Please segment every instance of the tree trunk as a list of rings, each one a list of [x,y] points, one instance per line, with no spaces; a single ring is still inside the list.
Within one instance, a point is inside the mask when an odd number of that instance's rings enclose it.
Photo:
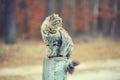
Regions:
[[[91,27],[91,32],[93,36],[95,36],[99,33],[97,33],[98,29],[97,31],[98,25],[98,0],[92,0],[92,4],[91,7],[92,5],[93,17],[94,17],[92,26]]]
[[[4,36],[4,29],[5,27],[4,22],[5,22],[4,15],[5,17],[4,13],[5,9],[4,10],[5,6],[4,8],[5,2],[4,0],[0,0],[0,38]]]
[[[89,10],[88,5],[88,0],[83,0],[84,6],[83,14],[84,12],[83,16],[84,14],[84,27],[85,33],[88,33],[89,29],[89,25],[88,18],[89,18],[87,14]]]
[[[6,43],[10,44],[15,42],[16,38],[16,31],[15,20],[15,16],[14,12],[15,14],[14,6],[14,2],[16,1],[12,0],[5,0],[5,13],[6,17],[5,17],[6,31]]]
[[[109,7],[107,8],[112,8],[113,5],[111,3],[113,2],[109,3],[105,0],[104,0],[103,5],[104,7],[105,5],[104,9],[105,7],[104,13],[105,15],[103,19],[103,35],[106,36],[110,36],[112,23],[112,18],[111,18],[107,15],[113,15],[109,12],[110,11],[105,8]]]
[[[57,6],[57,12],[61,17],[62,15],[61,11],[62,7],[62,0],[56,0]]]
[[[23,32],[25,36],[26,39],[29,39],[30,35],[29,34],[29,26],[28,21],[29,23],[28,19],[29,21],[28,12],[28,8],[27,1],[25,0],[21,0],[20,2],[20,6],[19,6],[23,11],[24,9],[24,14],[25,16],[23,20],[24,24],[24,28]]]
[[[117,39],[118,37],[120,40],[120,14],[118,13],[117,13],[116,18],[116,22],[115,31],[114,31]],[[118,0],[116,6],[117,4],[117,12],[119,12],[120,12],[120,1]]]
[[[65,27],[64,27],[72,37],[72,31],[73,33],[72,29],[73,30],[74,16],[75,12],[74,14],[75,6],[75,0],[62,0],[63,2],[63,7],[62,5],[63,10],[63,14],[62,15],[63,19],[63,23]]]
[[[46,12],[46,16],[50,15],[55,12],[55,0],[46,0],[47,5]]]
[[[111,35],[114,39],[115,35],[115,29],[117,25],[116,23],[116,19],[114,18],[117,18],[117,1],[115,0],[113,4],[115,4],[113,6],[114,10],[114,14],[113,17],[114,17],[112,21],[114,22],[112,22],[111,31]]]
[[[70,11],[69,24],[69,32],[72,37],[72,34],[74,25],[74,21],[75,13],[74,14],[75,10],[74,12],[75,8],[75,1],[74,0],[70,0]]]

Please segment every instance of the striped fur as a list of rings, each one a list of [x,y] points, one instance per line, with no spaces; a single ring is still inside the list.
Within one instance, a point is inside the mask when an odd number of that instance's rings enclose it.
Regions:
[[[73,47],[73,43],[71,38],[67,32],[62,26],[62,20],[59,16],[58,14],[53,14],[49,16],[44,20],[44,21],[41,27],[41,32],[43,40],[45,43],[47,47],[48,51],[48,56],[58,56],[60,55],[69,57],[67,56],[70,55],[71,52]]]

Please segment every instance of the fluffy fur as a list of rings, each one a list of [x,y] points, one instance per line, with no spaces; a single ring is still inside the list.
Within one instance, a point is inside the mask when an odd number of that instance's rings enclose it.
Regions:
[[[71,52],[73,47],[73,42],[71,38],[67,32],[62,26],[62,18],[60,18],[58,14],[53,14],[49,16],[44,20],[44,21],[41,27],[41,33],[44,41],[47,47],[48,50],[48,54],[49,58],[51,56],[57,56],[55,57],[60,56],[65,56],[69,58]]]

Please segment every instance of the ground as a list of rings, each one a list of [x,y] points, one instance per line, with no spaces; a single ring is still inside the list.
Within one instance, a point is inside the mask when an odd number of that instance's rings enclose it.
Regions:
[[[95,39],[78,39],[74,40],[75,45],[71,56],[71,59],[80,61],[81,64],[77,67],[74,74],[72,75],[68,75],[68,80],[78,79],[85,80],[119,80],[118,76],[120,76],[120,52],[119,47],[120,49],[120,43],[119,41],[115,41],[110,38],[100,38],[102,37]],[[46,53],[46,49],[44,43],[41,41],[26,41],[18,40],[16,44],[12,45],[7,45],[0,41],[0,80],[41,80],[42,72],[42,61]],[[107,78],[106,76],[109,76],[114,77],[110,79],[110,77]],[[95,74],[97,73],[98,75]]]
[[[120,80],[120,64],[117,63],[120,63],[120,59],[115,59],[117,60],[108,60],[104,61],[100,60],[98,61],[94,61],[84,62],[80,64],[82,65],[77,66],[74,72],[74,74],[69,74],[68,76],[68,80]],[[1,68],[0,71],[0,80],[42,80],[42,66],[38,65],[40,66],[23,66],[11,68]]]

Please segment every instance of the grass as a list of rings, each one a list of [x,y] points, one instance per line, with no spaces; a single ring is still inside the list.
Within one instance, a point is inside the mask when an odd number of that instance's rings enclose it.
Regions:
[[[0,47],[0,52],[1,54],[4,50],[3,47]]]
[[[26,65],[41,65],[43,59],[46,54],[46,48],[43,42],[37,41],[36,42],[30,41],[18,41],[16,44],[12,45],[7,45],[2,42],[0,46],[1,50],[0,55],[0,67],[8,67],[8,66],[10,67]],[[120,46],[120,42],[116,42],[110,39],[99,38],[99,39],[87,41],[88,42],[84,41],[86,42],[80,40],[80,41],[75,42],[74,48],[71,56],[71,59],[81,61],[79,62],[90,61],[101,60],[112,59],[116,59],[120,58],[120,49],[119,51]],[[3,49],[5,50],[2,50]]]

